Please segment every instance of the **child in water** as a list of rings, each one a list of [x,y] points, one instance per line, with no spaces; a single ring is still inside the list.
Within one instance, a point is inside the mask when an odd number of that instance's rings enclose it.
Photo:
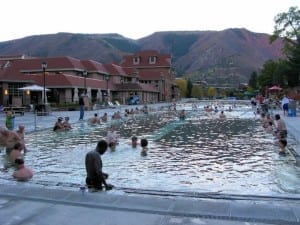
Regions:
[[[148,140],[146,139],[141,139],[141,145],[142,149],[141,152],[141,156],[147,156],[148,149],[147,145],[148,147]]]
[[[13,111],[8,111],[6,117],[6,126],[8,130],[13,130],[14,128],[14,123],[15,117],[13,113],[11,112]]]

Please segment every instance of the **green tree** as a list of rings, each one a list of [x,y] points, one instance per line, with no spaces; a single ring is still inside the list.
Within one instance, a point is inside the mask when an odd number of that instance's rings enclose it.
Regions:
[[[211,98],[213,98],[214,97],[216,92],[215,87],[209,87],[207,91],[207,95]]]
[[[186,96],[187,98],[191,98],[192,96],[192,91],[193,85],[191,80],[189,79],[188,78],[187,85],[187,95]]]
[[[285,46],[284,51],[286,55],[289,66],[289,70],[286,75],[286,79],[288,86],[297,86],[300,82],[299,78],[300,76],[300,10],[296,7],[290,7],[288,12],[280,13],[274,18],[275,25],[273,34],[270,38],[271,43],[279,38],[283,38]]]
[[[193,85],[192,92],[192,97],[200,98],[203,97],[203,91],[200,86],[201,85]]]
[[[250,77],[248,86],[249,86],[254,89],[257,89],[257,76],[258,76],[256,72],[254,72],[256,71],[252,72],[251,77]]]
[[[258,77],[258,82],[260,89],[262,89],[267,86],[272,86],[273,84],[273,77],[274,71],[275,71],[277,67],[277,63],[276,62],[272,60],[269,60],[263,65],[263,69],[261,71],[259,76]]]
[[[300,10],[298,10],[298,7],[290,7],[288,12],[281,13],[277,14],[275,18],[274,19],[275,24],[273,33],[270,38],[271,43],[278,39],[279,37],[284,38],[285,43],[288,51],[289,48],[290,50],[290,46],[295,46],[296,42],[300,44]]]
[[[180,96],[182,97],[186,97],[187,89],[187,81],[184,79],[176,79],[176,84],[178,85],[180,92]]]

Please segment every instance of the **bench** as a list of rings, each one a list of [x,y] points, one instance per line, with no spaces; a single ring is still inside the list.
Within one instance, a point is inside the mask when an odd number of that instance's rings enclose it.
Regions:
[[[8,111],[12,111],[13,113],[22,115],[22,117],[25,113],[26,107],[16,107],[13,106],[9,107],[3,107],[3,112],[7,113]]]

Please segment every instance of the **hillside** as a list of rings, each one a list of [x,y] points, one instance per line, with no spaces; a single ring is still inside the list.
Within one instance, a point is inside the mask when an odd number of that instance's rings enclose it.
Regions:
[[[70,56],[81,59],[90,59],[105,63],[120,62],[124,54],[132,53],[141,50],[156,50],[162,53],[170,53],[172,56],[172,63],[177,73],[177,77],[187,74],[195,80],[203,80],[218,85],[226,83],[234,83],[247,82],[252,72],[258,70],[266,60],[282,58],[281,50],[283,45],[278,41],[271,45],[269,43],[269,35],[265,34],[251,32],[245,29],[228,29],[223,31],[182,31],[158,32],[143,38],[136,40],[129,39],[118,34],[82,34],[60,33],[55,34],[31,36],[20,39],[3,42],[0,42],[0,55],[7,55],[24,54],[35,57]]]

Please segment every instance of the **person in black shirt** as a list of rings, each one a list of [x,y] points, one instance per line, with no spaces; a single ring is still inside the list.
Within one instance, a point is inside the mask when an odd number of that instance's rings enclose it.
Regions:
[[[83,120],[84,114],[84,102],[83,95],[81,95],[79,99],[80,111],[80,115],[79,120]]]

